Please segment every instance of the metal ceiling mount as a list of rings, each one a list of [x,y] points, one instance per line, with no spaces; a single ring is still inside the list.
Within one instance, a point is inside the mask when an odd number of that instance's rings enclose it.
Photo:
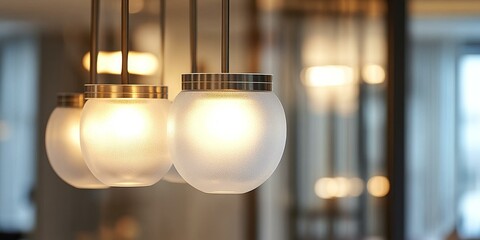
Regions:
[[[58,93],[57,96],[57,107],[77,108],[83,108],[84,104],[84,95],[81,93]]]
[[[91,24],[90,55],[90,80],[88,84],[85,84],[85,99],[98,98],[132,98],[161,99],[168,99],[168,87],[164,86],[148,85],[130,84],[129,80],[128,63],[128,58],[129,48],[128,44],[129,36],[129,0],[122,0],[121,5],[121,47],[122,59],[121,84],[97,84],[97,69],[98,47],[99,23],[99,9],[100,7],[99,0],[92,0]],[[162,52],[161,54],[164,55],[164,31],[161,30]],[[164,3],[160,5],[163,9],[160,17],[164,23],[164,10],[165,5],[164,0],[160,0]],[[163,83],[164,69],[162,69],[161,83]],[[164,26],[163,23],[161,23],[161,27],[163,30]]]
[[[162,99],[168,99],[168,88],[165,86],[143,85],[122,84],[85,84],[85,99],[96,98],[139,98]]]
[[[272,75],[266,74],[233,73],[194,73],[190,74],[182,74],[182,89],[192,91],[224,90],[241,91],[272,91]]]

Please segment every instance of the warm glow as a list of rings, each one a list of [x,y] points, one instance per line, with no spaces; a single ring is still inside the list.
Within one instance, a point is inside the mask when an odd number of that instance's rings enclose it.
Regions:
[[[124,107],[118,108],[110,114],[111,119],[119,119],[115,121],[112,121],[110,126],[112,131],[104,134],[117,138],[128,139],[135,139],[142,138],[143,134],[151,127],[149,122],[147,120],[148,117],[146,112],[140,110],[134,105],[130,105],[126,104]],[[122,129],[122,131],[115,131],[118,129]]]
[[[191,145],[197,145],[199,151],[223,151],[217,153],[222,155],[235,151],[242,152],[242,149],[248,150],[252,145],[256,145],[261,131],[256,124],[260,119],[256,117],[263,117],[258,114],[256,108],[248,107],[252,105],[247,100],[239,98],[227,98],[222,100],[214,99],[207,99],[203,101],[199,101],[192,107],[191,112],[186,119],[187,123],[185,126],[187,131],[196,132],[196,138],[192,139]],[[205,136],[209,137],[209,141],[205,141]],[[224,147],[218,148],[219,144]]]
[[[133,14],[141,12],[144,8],[145,2],[144,4],[144,0],[131,0],[129,6],[129,13]]]
[[[283,108],[273,92],[192,92],[185,91],[178,95],[172,107],[169,122],[170,153],[176,168],[182,177],[191,185],[204,192],[211,193],[243,193],[254,189],[268,179],[278,165],[284,150],[286,135],[286,122]]]
[[[166,132],[167,118],[169,107],[169,100],[161,99],[90,99],[86,103],[83,111],[80,130],[81,134],[80,140],[85,161],[96,177],[106,184],[113,186],[147,186],[155,183],[166,174],[172,164],[167,151]]]
[[[314,188],[315,193],[319,198],[326,199],[336,198],[355,197],[359,196],[363,191],[363,181],[358,178],[350,178],[350,179],[342,177],[338,177],[334,178],[321,178],[316,181]]]
[[[385,72],[384,68],[379,65],[371,64],[370,65],[366,65],[363,69],[362,74],[364,81],[369,84],[379,84],[384,82],[385,80]]]
[[[323,199],[328,199],[333,198],[336,194],[337,190],[336,189],[336,184],[334,179],[332,178],[320,178],[320,179],[316,181],[314,190],[317,196]]]
[[[129,73],[133,74],[142,75],[153,75],[157,70],[159,65],[158,60],[154,55],[150,53],[140,52],[136,52],[130,51],[128,56],[129,58],[128,65],[128,69]],[[98,55],[97,66],[97,72],[100,74],[121,74],[122,62],[122,55],[120,51],[110,52],[100,51]],[[90,70],[90,54],[89,52],[84,55],[83,60],[83,65],[85,69]]]
[[[388,179],[386,177],[382,176],[374,176],[368,181],[367,186],[368,191],[372,196],[377,197],[382,197],[386,196],[389,192],[390,188],[390,184]]]
[[[260,0],[256,2],[258,3],[257,4],[258,8],[264,11],[274,11],[281,8],[282,7],[284,3],[282,1],[270,0]]]
[[[354,113],[358,105],[358,85],[355,77],[353,73],[353,68],[343,65],[326,65],[324,66],[316,66],[307,68],[303,70],[300,76],[308,98],[308,105],[313,111],[322,113],[332,111],[344,115],[348,115]]]
[[[334,196],[338,198],[340,198],[347,197],[349,193],[350,187],[348,179],[343,177],[336,177],[338,178],[334,178],[334,180],[336,184],[336,192]]]
[[[302,76],[302,80],[303,84],[309,87],[319,87],[340,86],[345,85],[353,81],[354,77],[353,76],[353,69],[350,67],[339,65],[327,65],[325,66],[316,66],[307,68],[303,71]]]
[[[81,153],[80,144],[79,127],[82,108],[69,108],[57,107],[51,115],[47,125],[46,136],[45,140],[46,144],[46,149],[49,161],[57,175],[70,185],[79,188],[104,188],[108,187],[96,179],[90,171],[85,163]]]
[[[362,179],[358,178],[353,178],[349,179],[349,196],[353,197],[357,197],[361,195],[364,190],[364,182]]]

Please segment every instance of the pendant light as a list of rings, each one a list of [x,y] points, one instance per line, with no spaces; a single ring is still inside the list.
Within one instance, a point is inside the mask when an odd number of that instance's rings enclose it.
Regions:
[[[75,93],[62,93],[57,95],[57,106],[52,113],[47,123],[45,140],[47,156],[52,167],[58,176],[67,183],[77,188],[86,189],[96,189],[107,188],[107,186],[95,178],[88,168],[84,161],[81,153],[79,132],[80,118],[84,101],[83,94]]]
[[[148,85],[141,85],[129,84],[128,62],[129,0],[122,0],[122,30],[121,34],[122,60],[121,84],[96,84],[96,65],[98,50],[97,44],[98,40],[98,0],[92,0],[91,68],[90,83],[85,85],[85,98],[88,99],[84,107],[80,124],[80,139],[82,152],[86,163],[94,175],[101,181],[109,186],[128,187],[147,186],[152,185],[160,180],[170,168],[171,164],[168,154],[166,139],[166,128],[168,111],[170,104],[167,98],[167,87]]]
[[[222,7],[222,73],[194,73],[182,75],[182,91],[176,98],[171,108],[168,128],[170,153],[175,166],[179,173],[188,183],[202,192],[211,193],[236,194],[251,191],[266,181],[272,174],[278,165],[284,150],[286,138],[286,122],[284,110],[279,100],[272,91],[272,75],[258,74],[229,73],[229,0],[223,0]]]

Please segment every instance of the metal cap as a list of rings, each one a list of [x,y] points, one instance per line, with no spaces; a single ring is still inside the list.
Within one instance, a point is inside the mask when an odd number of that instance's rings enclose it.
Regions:
[[[85,99],[98,98],[135,98],[158,99],[168,99],[168,87],[164,86],[146,85],[124,84],[85,84]]]
[[[188,74],[182,74],[182,90],[191,91],[203,91],[222,90],[245,91],[272,91],[272,75],[268,74],[244,73],[190,73]]]
[[[84,104],[84,95],[81,93],[58,93],[57,96],[57,107],[61,107],[78,108],[82,108]]]

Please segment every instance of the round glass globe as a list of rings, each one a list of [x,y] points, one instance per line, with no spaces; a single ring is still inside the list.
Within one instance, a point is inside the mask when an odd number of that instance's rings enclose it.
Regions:
[[[92,172],[99,180],[110,186],[127,187],[150,186],[159,181],[171,167],[171,161],[169,157],[167,146],[167,120],[170,103],[167,99],[150,99],[98,98],[88,100],[84,107],[81,119],[80,130],[80,138],[82,151],[85,161]]]
[[[46,131],[45,140],[47,156],[52,167],[58,176],[67,183],[77,188],[88,189],[96,189],[107,188],[107,186],[95,178],[85,163],[81,152],[79,131],[80,119],[82,111],[82,108],[57,107],[52,113],[48,121]]]
[[[253,190],[266,181],[272,174],[278,165],[284,150],[286,138],[286,121],[283,108],[279,100],[273,92],[219,91],[183,91],[176,98],[171,109],[168,128],[170,154],[176,168],[182,177],[191,185],[201,191],[208,193],[217,193],[230,194],[243,193]]]

